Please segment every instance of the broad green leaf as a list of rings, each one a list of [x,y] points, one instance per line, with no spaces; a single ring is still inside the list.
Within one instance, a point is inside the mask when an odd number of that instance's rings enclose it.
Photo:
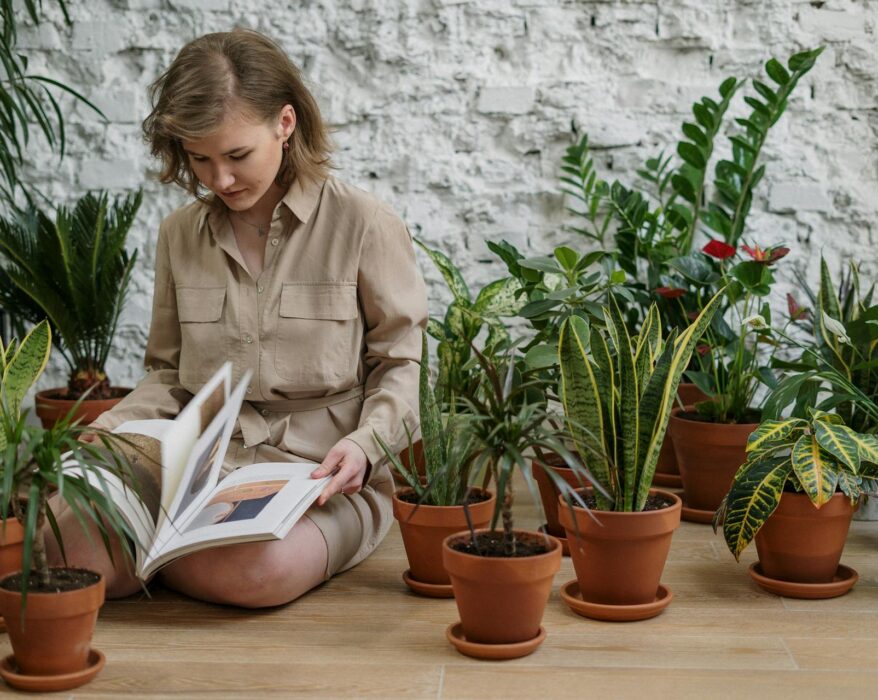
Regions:
[[[612,296],[610,306],[611,319],[615,330],[614,337],[616,341],[615,355],[618,365],[620,386],[619,409],[620,433],[616,438],[621,441],[621,453],[622,463],[619,467],[622,497],[621,508],[617,497],[617,510],[632,511],[634,506],[639,468],[640,451],[638,445],[640,438],[639,416],[640,395],[641,391],[630,336],[616,298]]]
[[[579,257],[575,251],[566,246],[561,246],[554,249],[554,256],[564,269],[568,271],[572,270],[576,267]]]
[[[860,458],[859,444],[854,437],[855,433],[845,426],[825,422],[818,419],[813,422],[814,435],[820,446],[849,468],[855,473],[859,470]]]
[[[780,85],[784,85],[790,81],[790,75],[780,62],[773,58],[767,62],[765,66],[767,74],[777,83]]]
[[[786,420],[771,420],[763,421],[753,433],[749,436],[746,448],[747,453],[756,452],[760,448],[775,442],[778,442],[787,438],[797,431],[808,427],[808,422],[802,419],[795,418]]]
[[[489,283],[480,291],[472,308],[479,313],[501,316],[514,316],[519,312],[526,302],[526,297],[518,292],[522,288],[520,282],[516,278],[509,277]]]
[[[426,330],[429,335],[437,340],[444,340],[446,337],[445,328],[443,324],[434,318],[428,318]]]
[[[13,419],[18,417],[21,403],[29,389],[36,381],[45,369],[51,349],[51,332],[48,321],[43,321],[34,327],[20,343],[15,354],[6,366],[2,379],[2,397],[6,407]]]
[[[778,505],[782,496],[784,486],[793,468],[789,458],[777,458],[775,459],[757,459],[746,462],[737,473],[727,496],[723,535],[729,549],[737,560]]]
[[[793,469],[801,485],[814,505],[818,508],[822,507],[834,494],[837,481],[837,472],[827,454],[823,452],[814,435],[802,435],[793,446],[791,454]]]
[[[840,491],[850,498],[852,503],[858,500],[862,489],[856,476],[844,470],[838,471],[838,487]]]
[[[450,290],[456,299],[468,302],[472,301],[469,289],[460,271],[448,257],[440,251],[435,249],[432,249],[415,238],[415,242],[425,251],[444,278]]]

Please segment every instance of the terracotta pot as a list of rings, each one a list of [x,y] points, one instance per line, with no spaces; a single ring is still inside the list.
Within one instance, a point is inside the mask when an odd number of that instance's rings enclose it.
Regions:
[[[671,435],[683,485],[685,506],[691,509],[706,511],[715,511],[730,488],[734,476],[746,457],[745,449],[749,435],[758,427],[758,423],[738,424],[725,424],[686,419],[679,416],[680,408],[674,408],[669,423],[669,431]],[[684,409],[688,412],[694,411],[694,406],[687,405]]]
[[[6,620],[16,664],[23,674],[38,676],[70,674],[84,669],[87,665],[92,637],[99,609],[104,601],[105,583],[102,576],[97,583],[80,589],[58,593],[28,593],[23,627],[21,623],[21,592],[7,590],[0,585],[0,608]]]
[[[445,506],[417,505],[400,499],[399,495],[412,492],[412,488],[404,488],[393,495],[393,514],[398,521],[410,569],[411,577],[419,582],[445,586],[451,582],[442,564],[442,545],[447,536],[468,528],[466,517],[463,506]],[[474,489],[482,493],[488,493],[489,499],[469,506],[470,516],[476,529],[484,528],[489,524],[496,502],[495,496],[480,489]]]
[[[418,440],[412,444],[413,449],[416,469],[419,476],[423,480],[426,476],[426,464],[422,440]],[[400,460],[405,467],[410,470],[411,466],[408,446],[406,446],[398,455]],[[395,482],[399,484],[406,484],[405,479],[391,465],[391,471]]]
[[[814,507],[806,494],[784,492],[778,507],[765,523],[756,535],[755,540],[762,573],[769,578],[805,583],[827,583],[832,581],[837,571],[854,510],[848,498],[843,493],[837,493],[819,509]]]
[[[531,640],[537,637],[554,578],[560,567],[562,555],[560,542],[551,536],[533,532],[515,531],[515,536],[549,543],[550,551],[539,555],[516,558],[479,556],[453,550],[450,544],[469,539],[469,532],[449,536],[443,543],[443,563],[450,576],[464,634],[467,640],[481,644],[513,644]]]
[[[674,531],[680,524],[682,503],[679,497],[670,492],[651,489],[649,494],[662,496],[672,504],[663,509],[639,512],[592,511],[600,524],[596,523],[583,508],[574,505],[572,516],[566,504],[559,498],[559,519],[566,530],[570,552],[583,600],[604,605],[637,605],[649,603],[655,600]],[[582,495],[588,495],[590,490],[581,490]]]
[[[668,429],[664,439],[657,464],[653,481],[653,485],[677,488],[683,487],[673,445],[670,429]],[[693,383],[681,383],[678,388],[678,396],[683,405],[693,405],[697,402],[707,400],[709,397]]]
[[[50,398],[51,396],[66,395],[67,388],[58,388],[38,392],[35,399],[36,413],[40,419],[43,427],[47,429],[53,427],[58,420],[67,415],[77,402],[69,399]],[[117,397],[106,399],[85,399],[80,405],[74,416],[82,426],[88,425],[98,418],[101,414],[117,405],[132,389],[114,387],[113,390],[118,393]]]
[[[551,535],[558,537],[564,537],[564,530],[558,519],[558,503],[559,491],[546,473],[544,468],[538,466],[531,462],[532,473],[538,486],[544,513],[546,517],[546,531]],[[554,455],[546,457],[545,463],[569,485],[575,489],[590,485],[586,479],[584,484],[571,469],[565,465],[561,458]]]
[[[0,581],[8,575],[22,569],[22,558],[24,529],[13,517],[9,517],[4,523],[0,520]],[[0,631],[5,630],[5,621],[0,614]]]

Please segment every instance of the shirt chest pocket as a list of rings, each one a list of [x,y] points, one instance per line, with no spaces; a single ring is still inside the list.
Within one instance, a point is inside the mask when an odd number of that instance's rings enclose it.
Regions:
[[[294,382],[297,389],[322,389],[349,375],[355,376],[359,357],[359,349],[362,333],[355,284],[335,283],[283,284],[279,305],[275,361],[276,371],[281,378]]]
[[[179,366],[180,379],[185,383],[196,382],[208,379],[226,358],[225,336],[222,321],[226,297],[226,287],[177,287],[176,295],[181,335],[181,344]]]

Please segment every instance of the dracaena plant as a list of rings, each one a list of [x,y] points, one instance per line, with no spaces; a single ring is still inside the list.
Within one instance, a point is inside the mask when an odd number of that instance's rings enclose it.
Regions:
[[[646,503],[677,389],[692,352],[721,303],[721,294],[716,294],[705,306],[693,323],[680,334],[674,331],[665,339],[662,335],[662,322],[656,307],[651,306],[639,334],[631,335],[614,296],[605,311],[605,328],[590,325],[580,316],[570,316],[562,326],[559,344],[561,375],[560,393],[570,433],[577,451],[588,465],[604,492],[595,493],[598,509],[618,511],[642,511]]]
[[[435,506],[448,506],[461,505],[465,502],[471,481],[473,435],[469,429],[469,415],[459,412],[453,404],[446,412],[442,411],[429,380],[429,356],[426,335],[423,335],[419,387],[419,407],[421,436],[423,447],[426,483],[422,481],[417,468],[411,429],[408,425],[404,425],[408,441],[408,461],[406,465],[376,432],[374,437],[391,464],[412,489],[419,504]]]
[[[791,372],[774,387],[765,403],[766,418],[777,418],[791,405],[793,417],[806,417],[809,407],[835,411],[850,429],[864,433],[878,433],[878,309],[878,305],[872,304],[873,288],[861,294],[858,267],[851,262],[845,280],[838,288],[834,283],[825,260],[821,259],[818,294],[808,291],[814,302],[813,314],[799,306],[792,297],[787,297],[790,315],[804,321],[809,320],[813,338],[809,341],[787,335],[785,339],[800,350],[800,357],[794,361],[776,361],[774,366]]]
[[[565,444],[569,436],[561,427],[561,417],[548,408],[546,396],[551,387],[542,373],[529,367],[516,350],[518,343],[511,343],[505,348],[486,353],[473,345],[473,351],[478,361],[480,382],[472,394],[462,397],[461,406],[470,416],[470,428],[473,438],[473,475],[477,478],[484,473],[485,483],[494,482],[497,494],[497,503],[490,525],[492,539],[500,538],[505,556],[516,556],[517,547],[513,514],[513,475],[518,469],[536,504],[541,502],[527,454],[533,450],[539,455],[541,450],[557,454],[583,484],[593,481],[594,477]],[[534,459],[532,467],[543,469],[560,493],[567,495],[585,508],[585,503],[554,470],[540,459]],[[479,540],[473,533],[472,541],[476,550],[481,551]],[[597,484],[599,492],[606,494],[601,485]],[[497,531],[498,520],[502,523],[502,529]]]
[[[0,250],[4,259],[0,266],[0,304],[13,313],[21,331],[24,322],[35,324],[47,318],[52,326],[54,343],[69,367],[68,398],[77,399],[90,389],[89,398],[110,398],[112,394],[105,368],[137,255],[137,250],[129,254],[124,245],[142,199],[142,192],[110,202],[107,193],[87,194],[71,209],[60,207],[54,219],[35,207],[0,219]]]
[[[773,385],[775,380],[771,365],[780,344],[774,333],[778,329],[781,338],[794,319],[788,317],[781,328],[773,329],[772,312],[767,300],[774,284],[774,264],[789,253],[789,249],[782,246],[767,248],[743,244],[737,248],[718,240],[712,240],[698,253],[671,261],[672,268],[679,276],[682,294],[678,299],[682,313],[692,314],[683,303],[692,297],[699,304],[711,295],[719,284],[723,287],[722,304],[697,349],[693,364],[685,375],[711,398],[696,404],[696,410],[705,419],[719,423],[740,423],[757,422],[762,410],[756,396],[761,384]]]
[[[784,491],[794,491],[806,494],[818,510],[839,491],[855,502],[864,491],[864,480],[878,479],[878,437],[857,432],[846,425],[839,415],[811,409],[808,418],[793,418],[765,421],[750,435],[747,446],[747,458],[736,474],[730,489],[714,518],[714,530],[721,526],[727,546],[737,560],[778,506]]]
[[[127,462],[116,456],[114,438],[107,433],[71,423],[71,415],[64,417],[50,430],[29,424],[27,413],[20,411],[22,399],[46,366],[51,346],[51,330],[45,321],[36,326],[20,343],[13,341],[5,348],[0,341],[0,361],[2,372],[0,387],[0,514],[4,527],[7,517],[14,517],[24,527],[21,588],[23,606],[32,581],[43,591],[50,590],[51,575],[46,556],[44,526],[49,525],[63,547],[58,526],[48,502],[50,492],[57,492],[59,499],[68,506],[82,524],[94,521],[112,560],[109,538],[111,533],[136,539],[136,535],[124,520],[115,506],[104,474],[115,474],[126,487],[134,489],[136,485]],[[86,430],[98,436],[97,443],[86,444],[77,440]],[[119,537],[123,543],[128,543],[127,537]]]
[[[672,154],[650,157],[638,172],[645,185],[603,180],[597,172],[586,134],[568,149],[562,160],[562,190],[576,204],[570,208],[577,222],[571,229],[604,249],[612,249],[619,266],[628,274],[630,289],[643,310],[651,304],[653,290],[668,287],[662,278],[668,274],[670,261],[692,254],[700,237],[717,238],[734,247],[745,233],[755,190],[763,178],[766,166],[759,161],[770,131],[784,113],[789,100],[800,80],[810,71],[823,48],[791,55],[785,66],[773,57],[764,66],[770,84],[754,78],[751,82],[753,92],[742,98],[751,111],[745,117],[734,118],[735,128],[724,128],[733,100],[747,83],[731,76],[722,81],[715,97],[704,97],[692,105],[692,117],[681,125],[682,135]],[[684,328],[688,319],[665,314],[669,327]],[[727,149],[725,157],[716,158],[720,149]],[[714,162],[712,180],[709,171]]]
[[[486,346],[494,347],[508,341],[509,335],[502,318],[516,315],[524,302],[517,293],[520,287],[518,280],[511,277],[505,277],[491,282],[482,288],[474,298],[459,268],[443,252],[430,248],[416,239],[417,244],[424,250],[443,277],[453,297],[442,320],[430,318],[427,325],[427,333],[437,340],[438,373],[435,391],[441,409],[446,410],[456,405],[460,396],[470,393],[478,382],[476,362],[471,350],[471,344],[483,329],[487,328]]]

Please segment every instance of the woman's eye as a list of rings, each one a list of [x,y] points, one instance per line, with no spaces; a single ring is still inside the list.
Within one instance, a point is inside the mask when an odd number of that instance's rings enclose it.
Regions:
[[[239,161],[243,160],[249,156],[251,152],[248,152],[241,155],[236,155],[230,156],[231,160]]]
[[[202,156],[198,156],[190,154],[190,157],[192,161],[197,162],[204,162],[208,159]]]

